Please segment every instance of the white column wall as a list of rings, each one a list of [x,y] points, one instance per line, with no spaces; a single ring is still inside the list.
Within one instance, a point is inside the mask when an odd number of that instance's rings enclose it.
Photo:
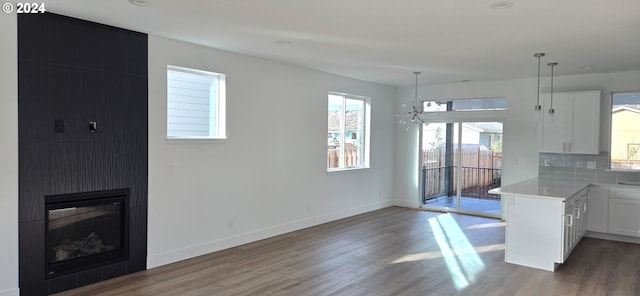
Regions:
[[[17,19],[15,14],[7,14],[3,13],[0,17],[0,68],[0,127],[0,137],[2,141],[0,148],[0,238],[0,296],[15,296],[19,295],[18,286],[18,121],[17,112],[18,108],[17,101]]]

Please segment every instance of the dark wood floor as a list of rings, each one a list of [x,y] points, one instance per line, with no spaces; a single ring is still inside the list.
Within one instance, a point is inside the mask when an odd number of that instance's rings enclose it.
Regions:
[[[410,295],[639,295],[640,261],[640,245],[587,238],[583,239],[566,262],[554,273],[504,263],[504,223],[498,220],[464,215],[446,214],[391,207],[191,259],[66,292],[58,295],[173,295]]]

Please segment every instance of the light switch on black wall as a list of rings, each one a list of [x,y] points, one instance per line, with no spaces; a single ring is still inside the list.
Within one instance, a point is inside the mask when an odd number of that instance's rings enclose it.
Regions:
[[[97,132],[97,122],[89,122],[89,130],[92,134],[93,133]]]

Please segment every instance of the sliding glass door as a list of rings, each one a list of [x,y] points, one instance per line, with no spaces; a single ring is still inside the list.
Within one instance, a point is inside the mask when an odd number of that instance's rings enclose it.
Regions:
[[[502,154],[503,126],[502,122],[464,121],[460,120],[455,122],[435,123],[425,124],[422,129],[422,135],[421,160],[422,164],[421,177],[422,200],[425,207],[473,213],[499,217],[501,213],[500,196],[493,194],[488,194],[489,190],[500,186],[502,173]]]

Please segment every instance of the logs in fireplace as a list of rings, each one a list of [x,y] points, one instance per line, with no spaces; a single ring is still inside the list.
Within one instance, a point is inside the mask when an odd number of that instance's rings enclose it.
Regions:
[[[118,262],[128,259],[128,189],[113,190],[46,196],[46,265],[46,277],[50,278]]]

